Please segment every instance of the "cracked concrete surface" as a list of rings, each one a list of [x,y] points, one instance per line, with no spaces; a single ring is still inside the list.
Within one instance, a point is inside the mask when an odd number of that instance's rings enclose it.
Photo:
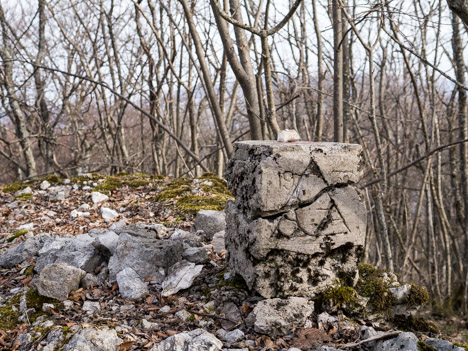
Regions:
[[[236,143],[234,156],[228,166],[226,177],[228,185],[236,198],[235,202],[228,203],[226,210],[227,217],[226,246],[228,253],[228,264],[231,270],[243,277],[250,288],[266,298],[294,296],[313,297],[339,277],[353,275],[357,268],[358,258],[364,244],[366,225],[366,212],[355,183],[359,181],[361,174],[360,166],[362,149],[360,145],[329,143],[311,143],[307,142],[285,143],[270,141],[248,141]]]

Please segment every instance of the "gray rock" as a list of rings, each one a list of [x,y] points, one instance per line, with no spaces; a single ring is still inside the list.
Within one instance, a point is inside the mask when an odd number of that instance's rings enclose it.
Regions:
[[[62,201],[66,199],[69,195],[71,190],[71,186],[53,186],[48,188],[48,193],[50,200],[55,201]]]
[[[226,224],[226,220],[224,212],[211,210],[200,210],[197,214],[195,218],[193,227],[194,231],[203,230],[211,241],[214,234],[220,231],[225,230]]]
[[[93,242],[93,246],[101,252],[110,256],[115,254],[117,247],[119,236],[115,232],[110,230],[102,233],[94,233],[89,235],[94,237],[95,241]]]
[[[79,210],[83,211],[87,211],[91,209],[91,206],[89,204],[85,203],[81,205],[80,205],[78,209]]]
[[[433,338],[428,338],[423,341],[426,345],[431,347],[439,351],[465,351],[464,347],[457,346],[446,340],[439,339]]]
[[[397,350],[414,351],[418,351],[418,339],[416,335],[410,332],[402,332],[395,338],[387,340],[381,340],[377,342],[373,349],[373,350],[378,351],[392,351]]]
[[[64,346],[64,351],[116,351],[119,345],[123,342],[117,335],[116,331],[112,329],[106,328],[100,329],[89,327],[83,329],[78,333],[73,336],[69,343]]]
[[[3,253],[0,257],[0,267],[9,268],[21,263],[28,258],[37,256],[39,252],[45,244],[53,240],[50,236],[43,234],[31,238],[9,249]]]
[[[104,220],[109,221],[119,216],[118,212],[112,209],[106,207],[102,207],[101,210],[101,216]]]
[[[101,309],[100,303],[95,301],[86,301],[83,303],[82,310],[82,311],[86,312],[89,314],[93,314],[100,311]]]
[[[93,272],[102,263],[104,259],[93,245],[94,239],[86,233],[72,238],[56,237],[45,244],[38,253],[39,257],[36,261],[35,270],[36,272],[40,272],[46,265],[54,263],[63,262],[86,271],[87,272]]]
[[[55,308],[54,304],[44,303],[42,305],[42,311],[45,312],[49,312]]]
[[[102,280],[97,276],[93,274],[89,273],[88,273],[81,279],[80,286],[86,289],[99,286],[102,284]]]
[[[119,286],[119,291],[121,295],[124,299],[131,300],[137,300],[143,298],[148,295],[149,291],[146,283],[142,281],[137,273],[131,268],[127,267],[116,275],[117,282]]]
[[[213,245],[215,253],[221,253],[225,251],[226,251],[225,242],[225,232],[224,230],[214,234],[212,239],[211,244]]]
[[[109,198],[108,196],[99,192],[92,192],[91,194],[92,202],[95,204],[99,204],[99,203],[107,201]]]
[[[21,350],[29,350],[29,346],[30,347],[33,340],[33,338],[31,334],[29,333],[24,333],[20,335],[19,334],[18,340],[20,345],[19,345]]]
[[[175,318],[176,317],[181,320],[185,322],[186,321],[190,319],[193,315],[187,311],[185,310],[180,310],[175,314]]]
[[[291,297],[287,299],[280,299],[278,298],[263,300],[258,303],[248,317],[249,323],[253,324],[255,332],[268,335],[272,337],[283,336],[292,332],[297,328],[302,328],[306,320],[314,311],[314,303],[302,297]]]
[[[229,332],[224,335],[223,340],[230,344],[232,344],[240,341],[244,339],[245,335],[240,329],[235,329]]]
[[[193,263],[197,264],[198,263],[204,263],[208,261],[209,259],[208,254],[205,248],[203,247],[190,247],[183,252],[182,257],[186,260]]]
[[[163,281],[162,286],[163,289],[161,294],[165,297],[175,294],[179,291],[190,287],[195,279],[201,272],[203,268],[203,265],[195,265],[194,263],[183,260],[178,262],[171,267],[165,280]]]
[[[160,224],[153,224],[151,225],[138,223],[140,224],[133,224],[121,226],[113,230],[119,235],[125,233],[134,236],[149,239],[162,239],[166,237],[168,233],[168,229],[164,225]]]
[[[132,236],[126,233],[120,234],[115,253],[110,259],[108,264],[109,270],[109,279],[115,282],[116,275],[126,267],[130,267],[144,280],[149,276],[153,282],[162,283],[170,267],[175,263],[181,260],[183,249],[183,244],[177,241],[167,240],[148,239]]]
[[[62,262],[60,263],[56,263],[46,266],[41,272],[38,279],[36,280],[35,285],[40,295],[56,299],[62,301],[66,300],[71,291],[78,289],[81,280],[87,272]]]
[[[169,313],[171,309],[170,306],[166,305],[162,307],[161,306],[160,312],[163,313]]]
[[[153,346],[150,351],[220,351],[223,345],[221,341],[212,334],[202,329],[197,329],[192,331],[182,333],[169,337],[160,343]]]
[[[90,212],[83,212],[75,210],[73,210],[70,212],[70,216],[73,218],[82,217],[88,217],[90,216]]]
[[[159,325],[158,323],[152,322],[147,321],[149,320],[143,319],[141,321],[141,325],[143,329],[150,330],[156,329]]]
[[[57,350],[64,339],[64,335],[61,329],[63,328],[57,329],[59,328],[55,329],[52,329],[47,335],[47,340],[46,338],[47,343],[42,349],[42,351],[53,351]]]

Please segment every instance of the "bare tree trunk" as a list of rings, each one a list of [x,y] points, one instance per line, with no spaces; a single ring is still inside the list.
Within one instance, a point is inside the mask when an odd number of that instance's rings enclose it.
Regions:
[[[0,55],[3,61],[3,84],[7,93],[7,97],[10,105],[14,123],[16,128],[16,135],[19,139],[23,155],[25,160],[27,173],[26,175],[28,178],[35,177],[37,174],[36,164],[33,152],[29,133],[27,125],[27,120],[20,106],[18,97],[15,94],[16,88],[13,81],[13,61],[12,48],[9,42],[8,25],[5,18],[3,7],[0,3],[0,23],[2,30],[2,45],[0,45]]]
[[[334,57],[334,78],[333,80],[334,84],[333,103],[334,125],[334,142],[344,142],[343,135],[343,49],[342,42],[343,38],[342,7],[339,0],[332,0],[333,26]]]
[[[464,211],[465,245],[464,258],[468,257],[468,178],[468,143],[462,143],[460,146],[460,163],[461,189]],[[453,32],[452,41],[452,45],[454,56],[456,77],[458,82],[465,86],[466,82],[465,76],[466,70],[463,55],[463,46],[462,44],[458,18],[454,15],[452,15],[452,26]],[[468,123],[467,100],[466,90],[458,88],[458,110],[459,132],[459,139],[464,140],[468,138]],[[464,312],[468,312],[468,282],[465,278],[464,286],[463,305]],[[468,279],[468,268],[465,267],[465,277]]]
[[[231,157],[233,152],[233,148],[225,122],[225,117],[221,111],[215,90],[211,79],[209,70],[206,62],[205,55],[197,29],[193,20],[193,16],[190,8],[186,0],[179,0],[184,10],[185,17],[187,21],[192,39],[195,47],[201,70],[203,75],[204,84],[215,120],[228,157]]]

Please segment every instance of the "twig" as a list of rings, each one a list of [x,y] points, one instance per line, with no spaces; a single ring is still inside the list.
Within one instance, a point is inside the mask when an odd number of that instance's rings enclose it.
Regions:
[[[460,144],[468,142],[468,139],[463,139],[465,140],[456,141],[448,144],[442,145],[430,151],[424,155],[409,163],[391,172],[387,175],[387,179],[390,177],[395,175],[413,166],[436,153]],[[361,186],[360,188],[363,189],[369,186],[380,182],[384,180],[381,178],[377,178]]]
[[[374,336],[356,343],[350,343],[343,345],[337,347],[340,349],[350,348],[354,348],[358,347],[363,344],[374,341],[390,337],[398,336],[401,332],[399,331],[392,331],[394,332],[390,332],[379,335]]]

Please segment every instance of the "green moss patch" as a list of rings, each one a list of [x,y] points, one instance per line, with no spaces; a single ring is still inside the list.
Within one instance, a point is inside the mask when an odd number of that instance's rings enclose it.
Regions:
[[[22,294],[18,294],[10,299],[10,301],[4,306],[0,308],[0,329],[6,330],[10,330],[14,328],[18,325],[21,313],[19,311],[20,299]],[[60,301],[39,295],[35,289],[31,288],[26,293],[26,302],[28,308],[34,308],[35,312],[29,315],[28,314],[29,320],[32,324],[39,316],[49,314],[42,310],[42,305],[45,303],[53,304],[56,311],[63,309],[63,305]]]
[[[122,186],[122,182],[119,178],[110,176],[106,177],[102,183],[98,185],[94,188],[94,191],[97,191],[114,190],[121,187]]]
[[[61,182],[61,178],[55,174],[50,174],[50,175],[43,177],[37,180],[41,182],[43,181],[47,181],[52,184],[56,184],[60,182]]]
[[[426,288],[422,286],[414,285],[416,284],[411,284],[411,288],[410,293],[408,297],[408,305],[412,305],[421,306],[426,304],[429,300],[429,294]]]
[[[340,309],[344,308],[348,309],[349,308],[357,307],[359,301],[357,297],[357,291],[351,287],[343,286],[338,286],[336,287],[328,287],[322,294],[323,299],[326,301],[332,301],[334,305],[338,306]]]
[[[418,345],[417,343],[418,349],[420,351],[437,351],[436,349],[432,347],[427,345],[423,342],[422,341],[418,341]]]
[[[428,320],[421,317],[398,315],[392,319],[393,324],[399,329],[404,331],[415,332],[419,332],[435,334],[439,334],[440,330],[438,326],[433,322]]]
[[[25,229],[21,229],[14,232],[11,236],[7,238],[7,242],[11,242],[17,238],[27,233],[29,231]]]
[[[162,202],[166,205],[172,205],[177,210],[181,211],[183,215],[193,215],[202,209],[223,211],[228,200],[232,198],[231,194],[228,189],[225,181],[211,173],[206,173],[199,177],[194,179],[186,178],[178,178],[170,181],[163,186],[155,197],[155,200]]]
[[[9,302],[4,306],[0,308],[0,329],[6,330],[10,330],[14,328],[18,325],[18,320],[21,315],[19,311],[20,295],[18,295],[12,298],[11,298]]]
[[[453,345],[464,348],[466,351],[468,351],[468,344],[465,344],[454,342],[453,341]]]
[[[15,198],[16,200],[23,201],[27,201],[31,199],[32,197],[32,193],[26,193],[24,194],[16,195]]]
[[[384,271],[378,269],[368,264],[359,264],[359,271],[360,277],[356,287],[358,294],[369,299],[369,304],[374,307],[377,312],[388,312],[394,303],[394,299],[389,290],[391,282],[383,279],[383,275]]]
[[[4,186],[2,187],[2,191],[6,193],[14,193],[20,190],[21,190],[25,189],[28,185],[24,182],[16,182]]]

